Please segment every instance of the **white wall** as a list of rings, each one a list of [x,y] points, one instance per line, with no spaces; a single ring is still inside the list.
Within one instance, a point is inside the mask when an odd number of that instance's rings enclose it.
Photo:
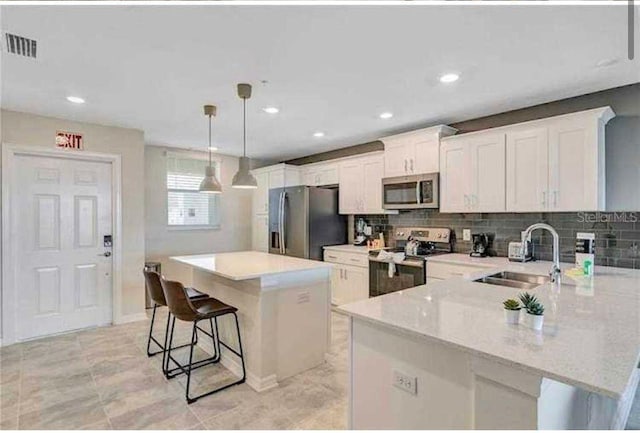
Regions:
[[[83,134],[85,151],[89,151],[122,155],[122,241],[123,262],[122,277],[122,299],[121,310],[124,320],[128,316],[132,316],[144,312],[144,284],[142,273],[144,258],[144,137],[143,131],[66,120],[5,110],[1,110],[2,126],[1,137],[3,143],[19,145],[38,146],[54,148],[56,130],[72,131]]]
[[[168,278],[178,280],[186,284],[191,284],[191,274],[189,269],[168,260],[171,255],[179,255],[246,250],[251,249],[251,190],[240,190],[231,188],[231,181],[238,168],[238,158],[216,154],[215,157],[221,160],[221,182],[224,190],[220,197],[221,213],[220,229],[177,229],[167,227],[166,207],[167,203],[166,178],[166,162],[165,157],[167,150],[174,152],[182,152],[196,156],[202,156],[202,152],[193,152],[154,146],[145,146],[145,240],[147,261],[161,261],[163,274]]]

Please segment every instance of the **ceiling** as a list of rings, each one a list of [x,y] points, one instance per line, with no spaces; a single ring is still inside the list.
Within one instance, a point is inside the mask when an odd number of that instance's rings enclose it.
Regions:
[[[2,6],[2,30],[38,40],[38,60],[8,55],[2,48],[2,108],[89,122],[143,129],[147,144],[206,149],[208,125],[201,106],[210,102],[218,106],[218,115],[214,122],[214,141],[222,153],[238,155],[242,150],[242,104],[236,93],[236,82],[253,83],[253,96],[248,102],[248,155],[256,158],[282,160],[370,141],[389,134],[438,123],[450,123],[640,81],[640,61],[627,61],[627,2],[617,6],[504,6],[381,5],[363,6],[230,5],[150,6]],[[461,78],[453,84],[441,84],[438,77],[445,72],[458,72]],[[79,106],[66,101],[66,95],[82,96],[87,102]],[[266,106],[277,106],[281,111],[274,116],[261,111]],[[612,66],[596,67],[599,60],[617,59]],[[384,120],[377,117],[384,111],[394,112],[394,118]],[[326,133],[323,138],[312,137],[317,130]],[[640,47],[640,31],[636,31],[636,47]]]

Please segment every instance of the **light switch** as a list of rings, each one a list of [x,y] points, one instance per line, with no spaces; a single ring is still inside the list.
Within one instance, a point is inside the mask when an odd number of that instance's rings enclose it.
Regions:
[[[463,241],[470,241],[471,239],[471,230],[469,229],[463,229]]]

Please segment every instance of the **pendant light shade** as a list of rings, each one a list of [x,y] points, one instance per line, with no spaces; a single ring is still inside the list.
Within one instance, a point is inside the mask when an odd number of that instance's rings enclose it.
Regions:
[[[257,189],[257,180],[250,171],[250,160],[246,155],[246,102],[251,96],[252,86],[249,84],[242,83],[237,85],[237,91],[238,95],[243,101],[243,155],[239,160],[239,170],[234,176],[232,182],[232,187],[240,189]]]
[[[215,170],[212,164],[211,125],[212,117],[216,115],[216,107],[212,105],[204,105],[204,113],[209,119],[209,146],[208,150],[209,160],[209,164],[205,170],[205,178],[200,182],[199,191],[203,193],[218,194],[222,193],[222,187],[215,175]]]

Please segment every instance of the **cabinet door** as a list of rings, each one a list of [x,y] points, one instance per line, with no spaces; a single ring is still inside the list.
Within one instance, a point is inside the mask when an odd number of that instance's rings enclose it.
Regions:
[[[345,303],[353,302],[369,298],[368,268],[364,268],[351,266],[344,266],[345,282]]]
[[[412,174],[419,174],[439,172],[439,150],[440,144],[438,139],[434,137],[434,138],[422,140],[415,143],[413,146],[414,151],[412,153],[416,156],[411,158],[409,165],[409,168]]]
[[[597,135],[597,127],[590,122],[586,122],[582,119],[564,119],[550,125],[549,130],[549,210],[556,211],[592,211],[601,210],[604,201],[598,195],[599,187],[597,179],[604,178],[604,167],[600,170],[598,166],[599,142]]]
[[[363,176],[362,163],[359,159],[342,163],[340,167],[339,196],[339,210],[340,214],[354,214],[363,213],[362,199],[363,195]]]
[[[333,185],[338,184],[339,180],[338,167],[336,163],[332,163],[324,166],[319,170],[319,180],[318,185]]]
[[[343,278],[344,270],[340,265],[336,265],[332,268],[331,281],[331,303],[335,305],[339,305],[344,303]]]
[[[363,212],[366,213],[383,213],[384,211],[382,207],[382,180],[384,168],[383,157],[381,156],[365,160],[363,163],[362,175],[363,187],[363,195],[361,199],[364,207]]]
[[[319,171],[315,169],[308,169],[303,172],[303,181],[304,185],[311,186],[316,186],[320,183],[318,183],[319,179]]]
[[[410,173],[409,168],[409,160],[415,156],[413,154],[408,155],[411,149],[411,146],[407,146],[404,141],[394,141],[390,140],[384,143],[384,177],[402,176]]]
[[[253,200],[253,214],[261,214],[268,213],[268,202],[269,198],[268,194],[269,184],[268,186],[269,178],[268,180],[269,173],[262,172],[255,175],[257,182],[258,188],[254,191]]]
[[[456,140],[443,143],[440,150],[440,212],[465,212],[469,210],[469,152],[464,140]]]
[[[252,250],[257,251],[268,252],[268,235],[269,231],[268,224],[269,218],[268,214],[264,215],[255,215],[252,227]]]
[[[507,132],[506,139],[506,210],[512,212],[532,212],[545,211],[548,203],[548,175],[549,171],[548,154],[548,129],[544,127]]]
[[[280,188],[285,186],[285,173],[283,169],[278,169],[268,173],[269,178],[268,179],[268,188],[271,189],[276,188]]]
[[[471,170],[472,176],[470,184],[471,193],[469,198],[471,210],[475,212],[504,212],[506,208],[505,201],[506,186],[505,171],[506,156],[505,151],[505,133],[498,134],[480,134],[472,138],[470,143],[471,157]]]

